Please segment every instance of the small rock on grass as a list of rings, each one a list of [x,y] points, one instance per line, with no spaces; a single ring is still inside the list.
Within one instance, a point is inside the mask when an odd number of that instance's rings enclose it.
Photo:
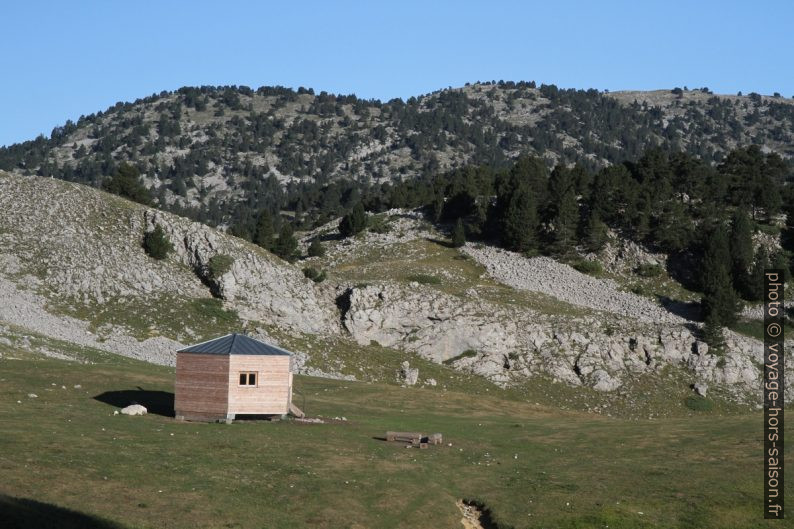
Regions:
[[[122,409],[121,412],[122,414],[134,416],[147,414],[147,410],[144,406],[137,404],[133,404]]]

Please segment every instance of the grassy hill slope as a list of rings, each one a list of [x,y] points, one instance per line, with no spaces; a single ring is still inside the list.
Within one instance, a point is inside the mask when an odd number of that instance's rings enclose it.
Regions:
[[[0,486],[0,521],[37,520],[46,513],[57,528],[77,516],[64,508],[90,517],[94,527],[107,527],[96,518],[125,527],[212,527],[335,528],[459,527],[461,515],[455,503],[459,498],[476,499],[489,507],[500,527],[613,528],[672,527],[685,528],[768,527],[761,519],[759,415],[724,415],[713,411],[686,418],[632,421],[557,410],[517,400],[510,393],[478,394],[300,377],[295,380],[311,416],[347,418],[323,424],[240,422],[230,425],[173,422],[172,416],[173,369],[83,350],[94,363],[83,365],[6,348],[0,373],[0,466],[4,477]],[[411,449],[378,439],[389,429],[443,432],[446,444],[425,450]],[[142,417],[114,416],[113,411],[133,400],[148,404],[153,413]]]

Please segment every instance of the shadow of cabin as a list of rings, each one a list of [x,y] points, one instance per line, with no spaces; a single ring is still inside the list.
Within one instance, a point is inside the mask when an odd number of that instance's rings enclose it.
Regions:
[[[134,404],[139,404],[147,408],[148,413],[159,415],[172,418],[175,416],[174,407],[174,393],[162,391],[156,391],[139,389],[133,390],[125,390],[105,392],[94,397],[95,400],[105,403],[118,408],[122,408]]]
[[[21,498],[0,494],[0,526],[4,529],[27,529],[31,528],[42,529],[121,529],[122,526],[110,521],[69,509],[31,499]]]

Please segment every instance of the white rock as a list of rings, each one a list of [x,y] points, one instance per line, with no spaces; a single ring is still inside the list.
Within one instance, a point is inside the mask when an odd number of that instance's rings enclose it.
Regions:
[[[419,368],[411,368],[408,361],[404,361],[401,366],[400,372],[400,376],[405,385],[412,386],[416,384],[418,380],[419,374]]]
[[[121,412],[122,414],[134,416],[147,414],[147,410],[144,406],[137,404],[133,404],[122,409]]]

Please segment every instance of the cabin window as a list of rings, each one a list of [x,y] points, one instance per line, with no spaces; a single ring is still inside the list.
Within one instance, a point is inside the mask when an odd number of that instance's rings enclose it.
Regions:
[[[256,380],[257,376],[256,372],[241,372],[239,375],[239,386],[256,386],[258,381]]]

